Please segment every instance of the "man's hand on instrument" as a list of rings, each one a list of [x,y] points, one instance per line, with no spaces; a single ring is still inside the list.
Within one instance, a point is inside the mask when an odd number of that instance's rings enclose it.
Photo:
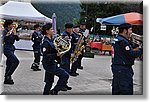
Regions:
[[[81,43],[85,42],[83,41],[85,40],[81,40]]]
[[[74,58],[76,56],[73,54],[71,54],[71,58]]]
[[[57,56],[61,56],[61,53],[59,52],[58,51]]]
[[[65,36],[64,39],[67,40],[69,39],[69,36]]]
[[[11,35],[10,31],[5,35],[7,36]]]
[[[17,35],[16,30],[17,29],[13,28],[13,34],[16,35]]]

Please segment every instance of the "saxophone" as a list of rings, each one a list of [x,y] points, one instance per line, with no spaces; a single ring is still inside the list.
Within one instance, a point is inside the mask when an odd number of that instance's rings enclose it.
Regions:
[[[78,56],[82,54],[83,49],[85,49],[85,46],[83,44],[84,38],[87,38],[89,34],[89,30],[87,28],[84,33],[83,31],[83,34],[79,33],[80,37],[75,48],[74,55],[74,57],[70,59],[70,62],[73,63],[77,60]]]
[[[84,35],[80,34],[79,33],[80,37],[75,48],[74,55],[75,56],[70,59],[71,64],[72,63],[73,63],[77,60],[78,56],[82,54],[82,50],[86,47],[85,46],[81,44],[84,42],[82,42],[84,39]]]

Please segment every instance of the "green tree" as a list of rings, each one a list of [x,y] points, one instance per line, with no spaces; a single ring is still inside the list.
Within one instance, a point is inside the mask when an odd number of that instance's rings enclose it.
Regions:
[[[99,32],[103,33],[107,33],[108,31],[104,32],[99,30],[100,24],[98,23],[96,23],[96,18],[103,18],[112,16],[125,13],[132,12],[140,12],[141,8],[141,6],[140,2],[131,3],[127,2],[100,2],[89,3],[85,2],[81,2],[80,7],[81,5],[80,22],[85,21],[87,22],[87,28],[90,29],[92,27],[94,27],[94,29],[92,33],[99,33]],[[109,31],[110,31],[111,28],[112,30],[112,26],[108,26]]]
[[[64,29],[65,22],[66,23],[68,22],[73,23],[77,23],[77,21],[80,17],[80,7],[79,3],[59,3],[43,2],[32,2],[32,5],[40,12],[46,16],[50,18],[52,18],[52,14],[55,13],[57,17],[57,29],[60,29],[61,31],[61,33]]]

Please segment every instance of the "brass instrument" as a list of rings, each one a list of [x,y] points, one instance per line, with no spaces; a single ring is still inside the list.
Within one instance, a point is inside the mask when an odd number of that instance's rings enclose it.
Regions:
[[[14,32],[16,32],[16,28],[19,26],[15,23],[14,22],[12,29],[8,32],[10,35]]]
[[[86,47],[82,44],[84,40],[84,38],[86,38],[88,36],[89,32],[90,31],[86,29],[84,33],[82,34],[79,33],[80,37],[75,48],[74,55],[74,57],[70,59],[70,62],[73,63],[77,60],[78,56],[82,54],[82,52],[85,48]]]
[[[71,42],[67,41],[60,36],[58,37],[56,37],[53,42],[54,42],[54,45],[56,49],[61,55],[64,54],[70,50],[71,46]]]
[[[14,26],[9,32],[9,34],[12,34],[15,29]]]
[[[139,45],[143,44],[143,36],[133,33],[132,33],[129,38],[129,39],[131,42],[136,44]]]
[[[130,42],[138,45],[139,47],[133,48],[135,49],[133,50],[138,50],[140,46],[141,47],[143,47],[143,36],[133,33],[130,35],[129,41],[132,41]],[[143,55],[141,55],[138,57],[141,61],[143,59]]]
[[[73,63],[77,60],[78,56],[82,54],[82,50],[86,47],[85,46],[81,44],[84,42],[82,42],[84,39],[84,35],[80,34],[80,37],[75,48],[74,55],[75,56],[70,59],[71,64],[72,63]]]

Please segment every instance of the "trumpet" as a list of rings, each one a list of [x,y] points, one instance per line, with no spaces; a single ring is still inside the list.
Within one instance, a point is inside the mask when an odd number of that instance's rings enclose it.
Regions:
[[[136,44],[139,45],[143,44],[143,36],[141,35],[137,35],[139,34],[132,33],[129,38],[129,39],[131,42]]]
[[[14,26],[9,32],[9,34],[12,34],[15,29]]]
[[[9,32],[7,33],[10,35],[14,33],[16,33],[16,28],[19,26],[17,24],[13,24],[13,26]]]

